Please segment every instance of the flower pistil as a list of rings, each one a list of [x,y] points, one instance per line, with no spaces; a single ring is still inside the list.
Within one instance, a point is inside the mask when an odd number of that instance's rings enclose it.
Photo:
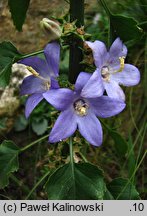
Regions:
[[[28,71],[34,75],[34,76],[39,77],[39,73],[34,70],[31,66],[28,66],[26,67]]]
[[[124,68],[125,64],[125,57],[123,56],[121,57],[119,57],[120,64],[120,68],[116,71],[115,71],[112,73],[122,72]]]

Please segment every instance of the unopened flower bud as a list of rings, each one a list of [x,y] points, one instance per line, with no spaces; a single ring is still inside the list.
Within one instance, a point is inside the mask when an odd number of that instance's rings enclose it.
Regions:
[[[59,25],[56,21],[51,20],[47,18],[43,18],[40,22],[40,25],[43,30],[48,36],[50,41],[55,40],[61,37],[62,31],[61,27]]]

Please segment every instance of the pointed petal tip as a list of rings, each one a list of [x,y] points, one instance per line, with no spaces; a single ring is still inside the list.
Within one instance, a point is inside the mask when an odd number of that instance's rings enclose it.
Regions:
[[[29,96],[26,102],[25,107],[25,115],[27,119],[29,116],[35,108],[39,103],[42,99],[43,101],[43,97],[42,94],[36,94],[38,93],[34,94],[33,94]]]
[[[98,141],[97,143],[89,143],[94,147],[100,147],[102,145],[102,141]]]
[[[20,87],[19,96],[24,96],[25,94],[24,92],[23,94],[23,89],[21,88]]]
[[[126,86],[134,86],[138,84],[139,84],[140,80],[140,72],[136,66],[129,64],[125,64],[124,69],[122,72],[114,74],[115,75],[112,75],[114,81],[121,85]]]
[[[81,91],[81,89],[85,86],[83,85],[87,85],[86,84],[92,75],[92,74],[85,72],[80,72],[80,73],[77,78],[75,85],[75,91]]]
[[[45,46],[44,50],[44,54],[49,68],[50,70],[50,76],[55,77],[57,77],[59,73],[59,67],[60,51],[60,44],[58,42],[54,41],[54,42],[49,43]]]
[[[87,98],[92,98],[102,96],[104,91],[104,88],[102,80],[100,71],[98,70],[100,69],[96,69],[95,71],[90,78],[86,84],[83,88],[81,92],[81,96]]]
[[[103,134],[101,124],[96,116],[93,112],[89,112],[88,115],[84,116],[83,118],[79,118],[77,119],[78,123],[78,129],[82,136],[92,145],[97,147],[101,145],[102,144]]]
[[[31,113],[30,114],[26,108],[25,111],[25,115],[26,119],[28,119]]]
[[[77,127],[76,117],[73,111],[71,110],[73,109],[66,109],[65,111],[61,112],[54,125],[54,126],[51,131],[49,137],[49,142],[53,143],[61,141],[69,137],[76,131]]]
[[[58,142],[56,140],[54,143],[54,141],[51,137],[49,133],[48,140],[48,144],[54,145],[53,144]]]
[[[107,93],[108,96],[113,99],[125,101],[125,95],[123,90],[119,85],[117,81],[111,80],[112,81],[108,83],[106,82],[104,83],[105,89]]]
[[[54,138],[50,137],[52,136],[49,136],[48,141],[50,143],[54,143],[58,141],[54,141]]]

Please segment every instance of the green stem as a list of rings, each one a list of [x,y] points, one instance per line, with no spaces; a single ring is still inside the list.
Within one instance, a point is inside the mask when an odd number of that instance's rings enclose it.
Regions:
[[[132,100],[133,88],[131,88],[130,93],[129,102],[130,114],[132,122],[137,132],[138,134],[139,132],[139,130],[136,124],[135,119],[133,113],[132,104]]]
[[[130,156],[134,150],[135,147],[139,139],[142,135],[141,135],[144,129],[144,127],[142,127],[137,135],[133,145],[132,146],[128,151],[128,153],[127,153],[125,161],[121,169],[123,171],[125,167],[128,163],[128,160]]]
[[[22,191],[23,191],[27,193],[29,192],[29,188],[27,186],[23,185],[23,182],[17,179],[17,177],[12,174],[11,173],[10,177],[13,181],[14,182],[20,187],[21,187]]]
[[[20,152],[24,152],[26,150],[30,148],[39,142],[43,140],[49,136],[47,135],[44,136],[40,138],[41,139],[36,140],[33,142],[32,142],[26,146],[20,149]]]
[[[40,54],[44,52],[44,50],[39,50],[41,51],[37,51],[29,54],[22,55],[20,59],[26,58],[29,57]]]
[[[112,25],[111,24],[111,16],[113,15],[109,8],[108,8],[106,3],[105,0],[97,0],[99,4],[99,2],[100,2],[105,11],[108,16],[109,20],[109,24],[108,37],[108,46],[109,48],[112,43],[114,38],[113,37],[114,31],[113,33],[114,30]]]
[[[109,18],[111,16],[111,12],[110,12],[109,8],[108,8],[106,3],[105,0],[97,0],[99,4],[99,1],[105,10]]]
[[[26,197],[25,200],[26,200],[30,197],[33,192],[41,183],[49,174],[51,172],[49,171],[43,175],[35,185]]]
[[[147,39],[146,37],[145,46],[145,59],[144,60],[145,64],[144,62],[145,66],[144,64],[145,69],[144,74],[144,90],[145,94],[144,92],[145,96],[145,101],[147,101],[147,84],[146,86],[147,80],[147,60],[146,62],[147,56]],[[146,104],[147,104],[147,103],[146,102]]]
[[[40,141],[36,147],[35,152],[36,153],[34,157],[35,158],[34,165],[33,175],[34,177],[33,181],[33,185],[36,185],[37,181],[37,175],[36,177],[37,170],[37,166],[36,166],[38,159],[39,161],[39,156],[41,152],[40,146],[41,148],[41,143]],[[36,190],[34,196],[35,198],[36,196]]]
[[[144,128],[143,136],[142,137],[141,142],[139,146],[138,153],[136,161],[136,168],[141,154],[141,151],[143,147],[143,143],[146,133],[147,127],[147,123]]]
[[[84,161],[85,162],[87,163],[88,161],[86,157],[80,152],[79,153],[80,155]]]
[[[72,166],[72,168],[74,163],[73,154],[73,148],[72,137],[69,138],[69,142],[70,156],[70,162]]]
[[[10,177],[19,187],[22,186],[22,182],[16,178],[12,173],[10,176]]]
[[[134,177],[136,173],[144,159],[147,153],[147,150],[146,150],[139,163],[138,164],[131,177],[128,181],[127,183],[120,193],[117,197],[116,200],[118,200],[121,195],[125,190],[127,187],[129,183],[130,181],[131,183],[131,181]]]
[[[82,39],[73,37],[70,42],[70,49],[69,66],[69,80],[73,85],[75,82],[77,77],[82,70],[82,65],[79,63],[82,61],[83,57],[82,49],[83,45],[83,43]],[[84,25],[84,0],[70,0],[70,20],[71,22],[76,21],[76,26],[79,28]]]
[[[0,195],[0,199],[3,200],[1,199],[2,197],[6,200],[11,200],[13,199],[5,195],[1,194]]]
[[[69,138],[69,142],[70,156],[70,161],[72,176],[74,184],[74,188],[75,188],[75,178],[74,165],[73,151],[73,146],[72,137]],[[76,192],[74,189],[74,195],[74,197]]]

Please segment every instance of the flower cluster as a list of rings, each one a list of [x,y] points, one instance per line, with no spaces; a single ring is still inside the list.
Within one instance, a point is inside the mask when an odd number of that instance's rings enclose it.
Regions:
[[[121,112],[125,107],[125,96],[122,89],[120,88],[119,84],[126,86],[132,86],[137,84],[140,79],[140,74],[138,70],[135,66],[129,64],[125,64],[125,60],[127,53],[127,48],[118,37],[110,48],[109,53],[107,50],[103,42],[99,41],[91,42],[86,42],[88,46],[92,49],[96,69],[93,74],[82,72],[79,75],[77,79],[73,90],[65,88],[60,88],[56,79],[59,73],[60,45],[56,42],[52,42],[47,45],[44,50],[45,60],[37,57],[30,57],[23,60],[20,62],[27,65],[28,70],[33,74],[24,79],[21,88],[21,95],[29,94],[30,95],[26,103],[26,107],[25,112],[27,118],[32,111],[43,98],[44,98],[54,107],[61,112],[53,128],[50,133],[49,138],[50,143],[58,142],[69,137],[78,129],[84,138],[91,144],[95,146],[100,146],[102,143],[102,127],[97,117],[106,118],[113,116]]]

